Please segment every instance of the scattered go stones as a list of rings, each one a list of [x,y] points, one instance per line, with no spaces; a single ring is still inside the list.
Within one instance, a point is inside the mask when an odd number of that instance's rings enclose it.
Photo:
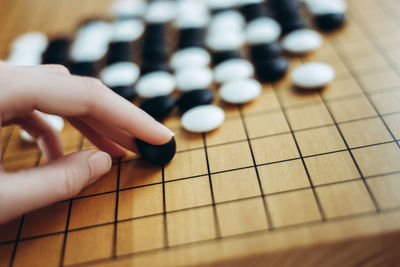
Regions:
[[[172,136],[171,140],[164,144],[160,145],[153,145],[145,142],[139,139],[136,139],[136,141],[137,147],[140,153],[143,157],[145,159],[151,163],[157,165],[163,165],[171,161],[174,156],[176,152],[176,144],[174,136],[173,138]]]
[[[283,38],[282,42],[282,46],[284,50],[290,53],[297,54],[301,54],[310,52],[315,50],[322,45],[322,39],[319,33],[313,30],[307,29],[299,29],[288,34]]]
[[[261,94],[262,88],[261,84],[257,81],[253,79],[244,79],[240,80],[234,80],[226,83],[222,85],[219,92],[222,99],[226,102],[234,104],[242,104],[247,103],[255,99]]]
[[[186,130],[190,132],[200,133],[207,132],[211,131],[217,128],[222,124],[225,119],[225,114],[223,110],[219,107],[212,105],[202,105],[193,108],[185,112],[182,117],[181,121],[182,127]]]
[[[335,76],[335,73],[332,67],[324,63],[312,62],[301,65],[294,69],[291,76],[294,85],[302,89],[318,89],[323,87],[332,82]]]

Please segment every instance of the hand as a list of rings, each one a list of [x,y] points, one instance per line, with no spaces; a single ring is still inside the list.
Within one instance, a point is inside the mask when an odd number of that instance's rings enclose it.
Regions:
[[[152,144],[159,145],[168,142],[173,134],[169,129],[157,122],[146,113],[113,92],[96,79],[76,76],[71,75],[65,67],[56,65],[47,65],[31,67],[18,67],[0,63],[0,134],[2,126],[17,124],[35,138],[46,159],[47,164],[36,168],[11,173],[5,172],[0,165],[0,223],[7,221],[31,210],[59,201],[70,198],[80,192],[82,188],[92,183],[111,169],[111,157],[120,157],[125,155],[126,149],[137,151],[134,140],[135,137]],[[60,134],[50,126],[38,111],[51,114],[62,116],[66,119],[104,152],[93,150],[80,151],[64,156],[62,150]]]

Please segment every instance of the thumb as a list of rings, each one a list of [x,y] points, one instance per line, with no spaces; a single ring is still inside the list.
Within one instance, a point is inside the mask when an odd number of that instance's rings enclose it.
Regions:
[[[110,170],[112,163],[111,157],[104,152],[93,150],[86,150],[73,153],[60,158],[48,164],[35,168],[12,173],[5,173],[4,179],[0,179],[0,212],[0,221],[7,220],[20,215],[28,211],[59,201],[67,199],[76,195],[86,186],[92,183]]]

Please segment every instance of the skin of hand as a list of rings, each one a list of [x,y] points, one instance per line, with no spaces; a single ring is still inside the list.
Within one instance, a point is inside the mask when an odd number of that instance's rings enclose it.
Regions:
[[[45,65],[30,67],[21,67],[13,66],[0,62],[0,135],[2,126],[17,124],[35,138],[46,159],[46,164],[35,168],[11,172],[7,172],[0,166],[0,223],[13,219],[27,212],[55,202],[71,198],[110,170],[112,163],[111,157],[121,157],[126,155],[126,149],[138,152],[135,143],[135,137],[155,145],[160,145],[169,141],[173,135],[169,129],[156,121],[146,113],[110,90],[97,79],[71,75],[65,67],[58,65]],[[42,116],[40,112],[62,116],[96,145],[102,151],[92,150],[79,151],[68,155],[63,155],[60,133],[53,129]]]

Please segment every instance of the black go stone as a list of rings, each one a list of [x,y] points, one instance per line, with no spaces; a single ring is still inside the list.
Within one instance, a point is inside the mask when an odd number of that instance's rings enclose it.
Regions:
[[[346,21],[346,17],[345,14],[341,13],[331,13],[327,14],[317,15],[314,17],[314,21],[316,25],[320,30],[327,31],[332,31],[340,28],[344,25]]]
[[[246,20],[248,22],[255,19],[262,17],[268,16],[271,15],[263,1],[262,3],[257,3],[242,5],[244,6],[240,7],[240,12],[242,13]]]
[[[133,86],[116,86],[111,88],[111,90],[112,90],[117,94],[126,99],[130,101],[134,100],[136,96],[136,94]]]
[[[182,114],[186,111],[194,107],[201,105],[206,105],[211,103],[214,99],[214,94],[211,90],[205,89],[196,89],[198,90],[193,90],[182,94],[179,99],[177,103],[179,108],[180,113]]]
[[[162,145],[152,145],[145,142],[139,139],[136,139],[136,143],[139,151],[144,159],[153,164],[158,165],[163,165],[171,161],[174,156],[176,152],[176,146],[175,139],[176,138],[172,137],[171,140],[166,143]]]
[[[87,61],[83,62],[74,62],[69,65],[70,70],[71,74],[82,76],[96,77],[97,73],[97,62]]]
[[[263,82],[275,82],[279,80],[284,77],[289,67],[289,63],[286,59],[282,58],[276,58],[278,59],[267,60],[263,62],[258,62],[255,66],[256,77]]]
[[[133,52],[133,48],[131,43],[129,42],[113,42],[109,44],[109,49],[106,61],[107,66],[117,62],[126,61],[130,61],[132,60]]]
[[[168,50],[167,46],[149,46],[145,44],[144,44],[142,52],[142,61],[161,62],[165,62],[168,58],[169,51]]]
[[[202,28],[184,28],[179,31],[178,36],[178,48],[181,49],[189,47],[204,47],[204,29]]]
[[[42,60],[43,64],[65,64],[67,60],[69,47],[70,47],[70,39],[66,38],[56,38],[58,39],[51,40],[46,50],[43,54],[42,56]]]
[[[273,11],[276,18],[280,24],[282,28],[282,33],[285,34],[295,30],[300,29],[306,27],[306,24],[300,13],[300,5],[299,1],[295,0],[271,0],[269,3],[271,8]]]
[[[165,95],[167,96],[160,96],[151,98],[142,102],[140,108],[146,112],[158,121],[162,121],[170,115],[173,110],[175,106],[176,102],[175,98],[169,95]]]
[[[149,73],[157,71],[162,71],[171,72],[171,70],[167,63],[161,62],[156,62],[148,61],[144,61],[141,66],[141,71],[140,73],[142,76]]]
[[[280,45],[276,42],[272,42],[274,43],[258,44],[257,44],[250,46],[250,57],[253,62],[258,62],[263,61],[268,59],[272,59],[276,58],[280,56],[282,51]]]
[[[235,59],[240,58],[242,57],[240,51],[238,50],[230,50],[226,51],[217,51],[213,52],[212,57],[212,62],[214,66],[218,65],[218,64],[230,59]]]
[[[143,40],[144,44],[149,46],[152,45],[159,46],[161,43],[161,45],[165,45],[167,29],[167,25],[160,23],[154,23],[152,24],[148,24],[145,31]]]

